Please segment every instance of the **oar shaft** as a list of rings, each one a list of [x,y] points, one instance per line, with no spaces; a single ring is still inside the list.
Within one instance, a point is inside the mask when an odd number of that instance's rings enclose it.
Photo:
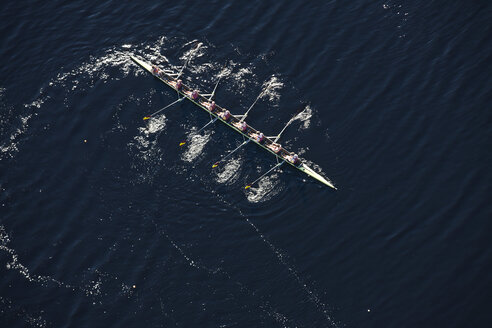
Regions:
[[[251,183],[246,186],[245,189],[247,189],[257,182],[265,176],[271,172],[285,163],[286,162],[282,161],[274,166]]]
[[[223,158],[220,160],[223,161],[229,157],[238,150],[245,145],[251,141],[251,139],[249,139],[245,141],[239,146],[232,151]]]
[[[241,122],[243,122],[246,118],[249,112],[257,102],[260,98],[263,92],[262,92],[256,99],[253,103],[248,109],[244,115],[242,117],[240,121]]]
[[[195,135],[198,134],[209,125],[215,122],[218,118],[217,116],[216,118],[215,118],[210,121],[204,126],[196,132],[194,133]],[[179,145],[180,147],[186,144],[186,140],[183,140]],[[189,139],[189,136],[188,137]]]
[[[184,69],[187,65],[191,59],[193,54],[198,50],[201,45],[201,43],[199,43],[196,48],[192,51],[191,51],[189,56],[185,63],[179,72],[177,77],[178,79],[181,75]]]
[[[160,109],[149,116],[143,118],[145,119],[143,120],[148,119],[159,113],[169,107],[177,103],[178,102],[182,101],[185,98],[183,97],[182,97],[168,105]]]
[[[249,112],[254,106],[257,102],[264,94],[267,91],[271,84],[271,80],[261,92],[250,107],[248,109],[241,119],[240,122],[243,122],[246,118]]]
[[[214,163],[212,167],[214,167],[218,166],[218,164],[222,162],[228,158],[234,153],[242,147],[251,141],[251,139],[249,139],[245,141],[240,145],[236,148],[230,152],[224,157],[215,163]]]
[[[196,132],[193,134],[198,134],[208,126],[216,121],[218,119],[217,117],[215,118],[207,123],[207,124],[200,129]]]
[[[275,144],[280,138],[282,134],[286,129],[293,121],[294,121],[295,115],[293,119],[292,117],[289,121],[277,136],[274,141]]]
[[[213,96],[214,96],[219,83],[222,77],[219,77],[219,78],[210,96],[208,100],[210,100],[208,101],[212,100]]]
[[[223,76],[222,73],[225,68],[227,64],[227,62],[225,63],[223,68],[219,74],[219,78],[214,88],[212,93],[211,93],[209,98],[208,99],[209,101],[212,100],[212,99],[215,94],[215,92],[217,88],[219,83]]]

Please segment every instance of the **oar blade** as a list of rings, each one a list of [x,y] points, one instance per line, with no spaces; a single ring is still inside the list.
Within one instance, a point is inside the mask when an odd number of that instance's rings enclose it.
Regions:
[[[143,120],[147,120],[151,118],[150,116],[147,116],[143,118]]]
[[[254,184],[260,180],[265,176],[277,168],[284,164],[284,162],[280,162],[274,166],[265,173],[263,174],[258,178],[246,186],[245,189],[247,189],[249,188]]]
[[[180,148],[181,147],[186,144],[186,141],[183,141],[179,143]]]

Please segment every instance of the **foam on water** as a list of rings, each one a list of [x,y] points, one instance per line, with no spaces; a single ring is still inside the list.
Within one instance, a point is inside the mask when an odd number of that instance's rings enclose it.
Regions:
[[[42,313],[32,313],[24,308],[14,304],[10,299],[0,296],[0,318],[9,322],[10,317],[17,317],[21,319],[28,327],[32,327],[43,328],[50,326],[47,321],[43,317]]]
[[[24,107],[30,111],[16,116],[14,106],[6,104],[5,93],[6,89],[0,87],[0,136],[3,139],[0,143],[0,160],[7,158],[13,158],[19,150],[19,143],[21,138],[25,133],[29,126],[29,122],[35,114],[34,110],[40,108],[43,103],[47,100],[47,97],[41,98],[38,99],[29,104],[25,104]]]
[[[217,177],[215,182],[222,184],[227,184],[231,185],[236,183],[240,175],[240,170],[242,163],[241,159],[237,158],[233,158],[217,168],[215,172]]]
[[[243,95],[245,90],[252,84],[255,84],[255,79],[256,75],[253,72],[252,67],[241,67],[239,63],[234,62],[233,60],[229,60],[227,67],[227,69],[229,72],[228,76],[228,80],[232,81],[231,87],[235,94],[239,95]]]
[[[149,135],[159,133],[163,131],[166,126],[166,118],[165,114],[160,114],[162,115],[155,116],[150,119],[146,121],[147,123],[145,127],[139,127],[138,130],[146,136],[148,137]]]
[[[212,132],[211,133],[199,134],[193,134],[188,143],[188,147],[181,156],[182,160],[189,162],[193,162],[197,157],[201,155],[206,144],[210,141]]]
[[[31,273],[29,269],[19,261],[19,256],[15,250],[9,247],[10,238],[5,229],[3,225],[0,225],[0,249],[10,256],[11,260],[6,265],[7,270],[13,270],[17,272],[30,282],[40,282],[43,286],[47,286],[49,283],[53,283],[58,286],[68,288],[74,290],[75,288],[68,284],[64,283],[49,276],[38,275]]]
[[[281,95],[280,92],[284,86],[284,84],[280,79],[278,76],[272,75],[268,80],[263,83],[262,88],[262,97],[267,97],[269,101],[270,102],[277,105]]]
[[[281,183],[279,180],[279,175],[276,173],[272,173],[271,175],[263,178],[258,182],[254,185],[249,188],[245,191],[248,202],[255,203],[265,202],[269,200],[273,197],[278,194],[282,191]]]
[[[47,87],[40,88],[38,96],[33,101],[22,105],[29,111],[16,116],[21,123],[11,132],[9,139],[0,144],[0,160],[5,157],[12,158],[19,150],[19,141],[29,128],[29,123],[33,117],[37,115],[46,101],[52,98],[48,93],[53,92],[54,88],[62,87],[64,96],[63,104],[68,107],[69,99],[74,91],[83,91],[93,87],[96,81],[103,81],[118,80],[121,78],[107,73],[107,68],[118,68],[125,78],[132,70],[136,75],[143,74],[140,70],[134,70],[134,64],[129,58],[130,53],[127,51],[133,46],[128,43],[120,47],[114,47],[106,50],[104,55],[97,57],[92,57],[87,61],[82,63],[68,71],[61,71],[53,78],[49,80]],[[4,96],[5,88],[0,88],[0,106],[3,113],[11,113],[13,116],[13,106],[5,104]],[[0,122],[1,126],[5,129],[5,121],[7,118],[3,118]],[[81,84],[81,79],[88,80],[88,83]],[[8,118],[10,122],[16,118]]]
[[[164,156],[163,151],[157,142],[159,135],[165,131],[166,125],[166,116],[162,114],[146,121],[146,125],[138,128],[139,134],[134,136],[132,141],[128,144],[128,148],[135,151],[135,156],[132,157],[132,166],[138,174],[139,178],[136,182],[141,183],[146,182],[151,183],[159,170],[160,165],[159,164]]]
[[[118,80],[121,78],[107,73],[106,69],[111,67],[118,68],[123,73],[123,77],[127,76],[135,66],[129,57],[131,53],[127,49],[132,45],[125,45],[122,47],[116,47],[109,49],[107,49],[104,55],[97,57],[91,57],[88,61],[84,62],[67,72],[61,72],[49,82],[49,86],[54,86],[61,85],[72,91],[80,87],[79,85],[81,76],[82,77],[91,79],[90,80],[89,84],[83,86],[83,90],[92,87],[96,81],[96,79],[105,81],[112,80]]]
[[[298,114],[295,116],[295,120],[297,120],[301,121],[302,125],[301,126],[302,129],[307,129],[309,128],[311,123],[311,119],[313,115],[313,111],[311,107],[308,105],[306,105],[306,106],[303,111],[302,111]]]
[[[67,72],[62,72],[50,81],[48,88],[63,87],[65,94],[65,104],[72,93],[76,91],[86,90],[92,87],[96,79],[106,81],[119,78],[109,75],[107,68],[118,68],[124,76],[132,73],[136,75],[143,74],[128,58],[129,51],[140,48],[131,44],[125,44],[118,48],[108,49],[104,55],[98,58],[92,57],[86,62]],[[12,258],[7,265],[7,269],[16,271],[29,281],[40,283],[44,286],[50,284],[80,292],[91,299],[93,305],[103,305],[106,295],[103,288],[108,288],[112,285],[117,285],[122,295],[131,296],[136,293],[133,287],[123,282],[115,275],[104,273],[96,269],[87,268],[83,281],[72,285],[57,280],[49,276],[36,275],[20,262],[17,253],[8,246],[10,239],[3,226],[0,226],[0,249]],[[126,146],[135,153],[131,167],[140,173],[137,183],[151,183],[164,156],[163,150],[157,141],[159,136],[167,130],[167,116],[162,114],[147,121],[144,126],[138,127],[135,134]],[[164,236],[176,251],[192,268],[202,270],[211,275],[222,275],[239,287],[239,291],[257,299],[258,308],[283,326],[297,326],[296,322],[242,283],[233,278],[223,267],[207,267],[198,258],[194,258],[169,234],[159,229],[159,233]],[[329,324],[336,326],[316,292],[306,284],[292,265],[288,263],[283,252],[276,248],[240,210],[218,195],[219,199],[225,204],[236,210],[239,214],[254,230],[260,239],[268,246],[272,253],[293,277],[298,284],[307,294],[309,299],[317,308],[322,310]],[[278,173],[273,173],[245,192],[247,201],[251,203],[266,202],[283,190]],[[227,76],[239,89],[239,93],[252,85],[258,85],[252,66],[243,67],[231,61],[226,70],[218,72],[216,79],[220,75]],[[213,132],[192,136],[181,156],[182,161],[190,163],[194,161],[202,154],[213,133]],[[236,185],[239,179],[242,160],[238,158],[229,160],[223,165],[222,170],[216,172],[216,183],[231,186]],[[193,46],[181,55],[181,60],[186,60],[190,54],[193,55],[188,70],[194,74],[207,73],[222,66],[214,63],[194,64],[196,59],[206,56],[207,46],[202,46],[195,54]],[[274,104],[278,104],[284,84],[278,76],[272,75],[263,85],[259,98],[264,97]],[[147,58],[168,62],[168,60],[159,53],[166,39],[161,37],[158,41],[145,47],[145,54]],[[45,95],[45,90],[41,90],[38,98],[26,106],[31,109],[39,110],[49,97]],[[147,101],[148,107],[152,105],[150,98],[157,93],[152,89],[145,97],[129,97],[126,101],[137,104]],[[18,131],[13,137],[14,141],[27,130],[29,120],[34,114],[21,117],[23,130]],[[311,116],[310,108],[306,108],[308,113],[298,118],[308,129]],[[117,119],[117,132],[129,129]],[[83,85],[81,76],[90,80]],[[1,145],[2,152],[9,152]],[[32,322],[44,322],[40,319]],[[115,113],[118,117],[121,113]]]
[[[10,239],[9,235],[6,232],[4,226],[0,225],[0,250],[11,256],[11,260],[6,264],[6,268],[17,272],[25,279],[31,283],[38,283],[45,288],[51,288],[53,285],[57,287],[71,290],[82,294],[93,299],[93,305],[96,305],[96,301],[95,298],[102,298],[102,294],[101,290],[103,285],[102,276],[97,270],[88,270],[88,272],[96,272],[96,276],[94,279],[92,273],[87,282],[81,281],[81,284],[67,283],[46,275],[38,275],[29,271],[31,270],[19,261],[19,256],[15,250],[9,247]],[[30,323],[37,327],[44,327],[42,318],[38,317],[32,317],[25,313],[24,313],[31,322]],[[97,303],[102,305],[102,301],[98,299]]]

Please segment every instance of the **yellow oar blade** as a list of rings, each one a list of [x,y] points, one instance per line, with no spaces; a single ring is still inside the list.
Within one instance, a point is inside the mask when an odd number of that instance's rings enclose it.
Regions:
[[[247,189],[251,187],[251,185],[247,185],[246,187],[245,185],[245,189]]]
[[[179,146],[182,146],[186,144],[186,142],[184,141],[180,143]]]
[[[152,117],[147,116],[143,118],[143,120],[147,120],[151,118]]]
[[[213,168],[217,167],[219,163],[217,162],[213,164],[212,167]]]

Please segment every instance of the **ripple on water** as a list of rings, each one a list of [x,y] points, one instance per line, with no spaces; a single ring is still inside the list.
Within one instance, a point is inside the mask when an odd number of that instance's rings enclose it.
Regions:
[[[279,174],[274,172],[271,176],[265,177],[260,180],[254,187],[254,185],[247,189],[246,194],[247,200],[252,203],[258,203],[267,201],[282,191],[281,184],[279,180]]]

